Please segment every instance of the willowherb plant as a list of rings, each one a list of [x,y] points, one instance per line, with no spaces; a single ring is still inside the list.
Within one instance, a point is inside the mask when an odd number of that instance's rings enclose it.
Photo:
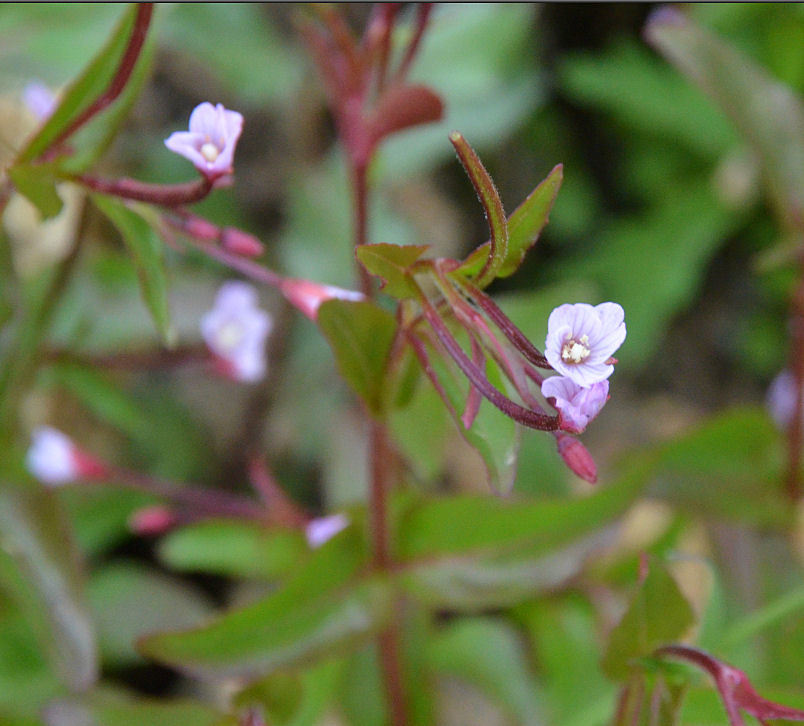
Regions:
[[[167,345],[156,362],[177,365],[202,362],[210,372],[254,387],[272,375],[271,352],[285,328],[260,306],[259,288],[270,288],[315,325],[332,350],[335,363],[359,404],[366,427],[369,488],[364,505],[315,516],[283,489],[258,446],[241,453],[255,497],[216,488],[185,485],[89,452],[52,426],[35,428],[25,462],[29,473],[49,489],[23,487],[5,495],[8,550],[48,605],[49,636],[69,643],[53,655],[64,687],[43,704],[46,723],[124,723],[104,698],[92,625],[80,589],[53,577],[49,557],[67,569],[52,541],[32,558],[25,548],[47,529],[46,520],[25,519],[53,505],[52,488],[104,492],[110,484],[146,496],[129,516],[129,528],[139,536],[166,536],[166,555],[213,573],[269,579],[275,586],[252,603],[209,619],[204,626],[148,634],[137,642],[138,653],[190,676],[230,684],[228,700],[199,714],[174,715],[175,723],[315,723],[353,677],[364,678],[380,711],[360,723],[433,723],[434,665],[455,658],[463,666],[485,655],[482,636],[461,640],[473,628],[500,635],[472,613],[516,608],[523,619],[537,594],[577,590],[588,559],[611,539],[606,527],[633,504],[645,484],[634,475],[587,497],[537,501],[512,493],[521,430],[552,438],[562,462],[579,478],[594,483],[598,475],[593,457],[577,437],[603,412],[618,351],[626,337],[626,312],[617,302],[566,302],[551,311],[542,352],[485,290],[497,280],[514,275],[543,231],[563,180],[559,164],[509,216],[481,158],[458,130],[448,137],[476,193],[489,226],[488,240],[462,259],[428,256],[428,244],[397,245],[370,238],[372,164],[388,137],[441,119],[445,106],[437,90],[409,80],[431,24],[432,4],[417,5],[408,25],[401,4],[380,4],[372,10],[362,37],[356,37],[337,7],[306,7],[296,26],[317,68],[348,168],[353,221],[356,290],[282,273],[264,263],[264,242],[245,229],[217,224],[189,207],[237,181],[236,147],[249,115],[204,101],[191,112],[188,131],[174,131],[163,144],[192,163],[199,178],[175,185],[104,176],[97,165],[146,76],[154,7],[144,2],[128,9],[110,44],[56,102],[32,86],[25,98],[42,123],[0,177],[0,204],[23,194],[46,219],[62,210],[55,184],[68,182],[80,187],[126,242],[150,314]],[[615,723],[676,724],[683,677],[665,661],[683,660],[711,674],[733,726],[741,724],[740,708],[760,719],[804,720],[804,712],[759,698],[744,674],[694,646],[674,642],[688,636],[696,616],[661,561],[643,559],[636,594],[616,627],[611,627],[601,669],[622,691],[613,709]],[[398,438],[397,417],[426,386],[486,468],[490,490],[482,496],[433,496],[416,485],[412,465]],[[203,346],[181,345],[170,322],[162,245],[180,254],[204,255],[232,275],[197,322]],[[18,332],[0,378],[0,407],[6,439],[16,443],[19,394],[44,356],[46,323],[75,259],[64,261],[29,331]],[[125,706],[138,724],[170,717],[172,703],[156,716],[143,704]],[[433,637],[445,613],[468,630]],[[514,661],[520,652],[502,637],[503,648]],[[143,360],[122,351],[120,358],[136,367]],[[505,695],[505,679],[487,678]]]

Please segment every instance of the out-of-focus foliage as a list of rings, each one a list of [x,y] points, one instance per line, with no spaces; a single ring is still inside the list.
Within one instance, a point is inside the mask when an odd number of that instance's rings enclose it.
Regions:
[[[539,347],[550,310],[563,302],[615,300],[625,308],[628,331],[608,405],[584,438],[601,467],[600,490],[591,494],[561,466],[551,437],[520,430],[485,402],[464,441],[436,393],[411,362],[388,392],[381,358],[396,331],[393,315],[364,303],[329,302],[320,310],[319,328],[260,293],[277,318],[269,384],[251,388],[215,377],[191,356],[182,366],[161,365],[165,342],[192,349],[200,343],[198,322],[227,273],[211,260],[164,246],[147,212],[57,183],[50,166],[17,165],[11,175],[18,192],[4,209],[0,238],[0,723],[14,725],[235,724],[245,708],[257,704],[274,724],[381,724],[387,721],[375,634],[400,610],[410,723],[511,723],[574,726],[611,723],[619,703],[656,697],[659,724],[722,724],[727,717],[710,683],[685,667],[656,662],[650,652],[668,640],[688,639],[745,671],[765,697],[802,708],[804,515],[784,494],[785,440],[760,405],[767,385],[789,354],[787,316],[802,239],[789,200],[801,175],[800,99],[804,91],[804,13],[799,5],[707,4],[683,7],[685,36],[658,38],[683,74],[649,46],[641,33],[649,8],[472,4],[437,6],[411,77],[443,95],[444,121],[391,138],[373,165],[369,241],[393,245],[430,245],[428,255],[461,259],[489,237],[482,215],[446,135],[455,128],[471,140],[498,185],[508,215],[561,162],[564,178],[548,223],[517,273],[488,288],[501,307]],[[294,29],[303,5],[187,4],[157,6],[149,49],[126,96],[75,139],[81,169],[97,160],[104,173],[164,183],[191,179],[191,165],[166,151],[162,142],[201,100],[221,101],[246,117],[233,188],[217,190],[195,209],[217,223],[243,226],[267,242],[263,263],[288,275],[355,287],[348,177],[312,67]],[[57,424],[103,458],[159,477],[245,491],[247,455],[259,450],[295,501],[313,512],[347,507],[352,525],[320,549],[310,550],[300,531],[215,520],[180,526],[155,544],[130,532],[129,517],[153,498],[107,486],[46,492],[21,468],[29,431],[40,422]],[[106,4],[10,4],[0,10],[0,174],[33,136],[37,124],[19,101],[24,84],[37,77],[58,88],[79,76],[129,10]],[[393,575],[375,574],[367,567],[367,429],[353,389],[374,414],[390,411],[395,463],[406,484],[392,501]],[[459,402],[464,382],[439,359],[449,395]],[[514,489],[510,502],[489,495],[486,475]],[[363,25],[368,11],[358,6],[345,9],[355,28]],[[147,366],[120,365],[116,355],[145,356]],[[92,71],[85,87],[111,72],[105,60]],[[387,291],[409,294],[401,276]]]

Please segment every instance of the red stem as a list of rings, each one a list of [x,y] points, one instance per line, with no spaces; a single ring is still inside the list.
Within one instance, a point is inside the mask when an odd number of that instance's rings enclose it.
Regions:
[[[50,144],[48,148],[54,148],[60,145],[93,117],[114,102],[125,87],[132,73],[144,45],[153,12],[153,3],[139,3],[137,9],[137,13],[128,45],[122,57],[116,73],[109,86],[97,99],[71,122]]]
[[[418,52],[422,37],[427,27],[432,9],[433,3],[421,3],[417,10],[417,25],[413,36],[406,50],[405,54],[395,75],[394,81],[399,82],[404,81],[415,58]]]
[[[82,175],[78,175],[71,179],[93,191],[125,199],[145,202],[167,207],[176,207],[197,202],[206,197],[213,188],[213,182],[205,177],[183,184],[170,185],[150,184],[127,178],[112,180]]]

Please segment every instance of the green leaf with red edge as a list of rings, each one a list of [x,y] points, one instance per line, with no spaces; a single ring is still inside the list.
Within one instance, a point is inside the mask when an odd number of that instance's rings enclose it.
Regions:
[[[84,574],[66,519],[54,494],[40,487],[26,489],[4,485],[0,486],[0,530],[3,534],[0,555],[0,579],[5,587],[10,585],[31,618],[60,679],[71,691],[84,691],[96,681],[98,669],[95,634],[84,591]]]
[[[52,164],[42,165],[20,164],[9,168],[8,174],[17,192],[26,197],[39,211],[44,220],[58,215],[63,206],[63,202],[56,188],[56,178]]]
[[[148,221],[130,207],[113,198],[98,194],[91,195],[94,203],[119,231],[126,246],[130,251],[138,276],[143,299],[160,333],[167,344],[172,345],[175,335],[170,322],[167,281],[164,267],[162,243]]]
[[[761,165],[771,198],[782,218],[791,226],[801,229],[804,210],[804,103],[789,87],[770,76],[745,55],[694,23],[685,13],[664,6],[650,18],[645,30],[647,41],[707,93],[730,118],[746,142],[750,145]]]
[[[548,219],[563,179],[563,166],[559,163],[514,212],[508,219],[508,252],[497,273],[497,277],[508,277],[518,269],[528,251],[537,240]],[[473,251],[456,271],[468,277],[478,275],[488,257],[491,243],[488,241]]]
[[[694,612],[673,578],[659,560],[651,559],[647,576],[639,586],[622,620],[611,632],[607,649],[601,664],[605,673],[614,680],[625,680],[632,672],[638,659],[650,655],[657,647],[680,639],[695,622]]]
[[[362,245],[356,248],[356,255],[358,259],[368,272],[382,279],[383,283],[381,289],[387,294],[400,299],[417,297],[417,286],[411,282],[412,274],[410,268],[429,247],[425,245],[398,245],[381,243]]]
[[[391,346],[396,334],[397,323],[391,314],[371,302],[353,302],[338,300],[331,300],[322,304],[318,312],[317,321],[332,349],[341,374],[374,415],[379,416],[383,413],[386,403],[385,389],[386,369]]]
[[[284,586],[254,604],[228,613],[203,627],[186,631],[155,634],[140,641],[140,650],[147,656],[202,677],[226,677],[252,680],[279,670],[317,661],[338,651],[348,650],[364,642],[383,628],[390,614],[393,597],[391,583],[384,576],[361,574],[368,558],[365,543],[353,526],[310,554]]]
[[[79,115],[83,112],[108,88],[115,76],[130,39],[137,11],[137,4],[132,4],[124,13],[106,44],[97,54],[78,78],[74,80],[65,92],[58,106],[48,120],[20,153],[16,162],[30,162],[40,156]]]
[[[501,200],[493,181],[475,152],[463,136],[455,130],[449,137],[465,170],[470,178],[484,210],[490,230],[490,241],[486,261],[474,281],[477,286],[483,288],[493,281],[507,258],[509,242],[507,221]]]

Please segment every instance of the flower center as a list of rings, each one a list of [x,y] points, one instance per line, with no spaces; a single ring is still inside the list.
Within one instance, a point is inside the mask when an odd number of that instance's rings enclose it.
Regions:
[[[561,355],[563,362],[570,364],[580,364],[591,354],[591,350],[588,346],[589,341],[588,336],[584,334],[577,341],[574,337],[566,340],[562,348]]]
[[[242,341],[244,337],[244,331],[241,325],[234,321],[226,322],[219,330],[217,337],[217,342],[222,349],[229,352],[233,352]]]
[[[220,149],[214,144],[210,142],[206,142],[200,147],[200,152],[204,159],[210,163],[215,162],[218,157],[220,153]]]

